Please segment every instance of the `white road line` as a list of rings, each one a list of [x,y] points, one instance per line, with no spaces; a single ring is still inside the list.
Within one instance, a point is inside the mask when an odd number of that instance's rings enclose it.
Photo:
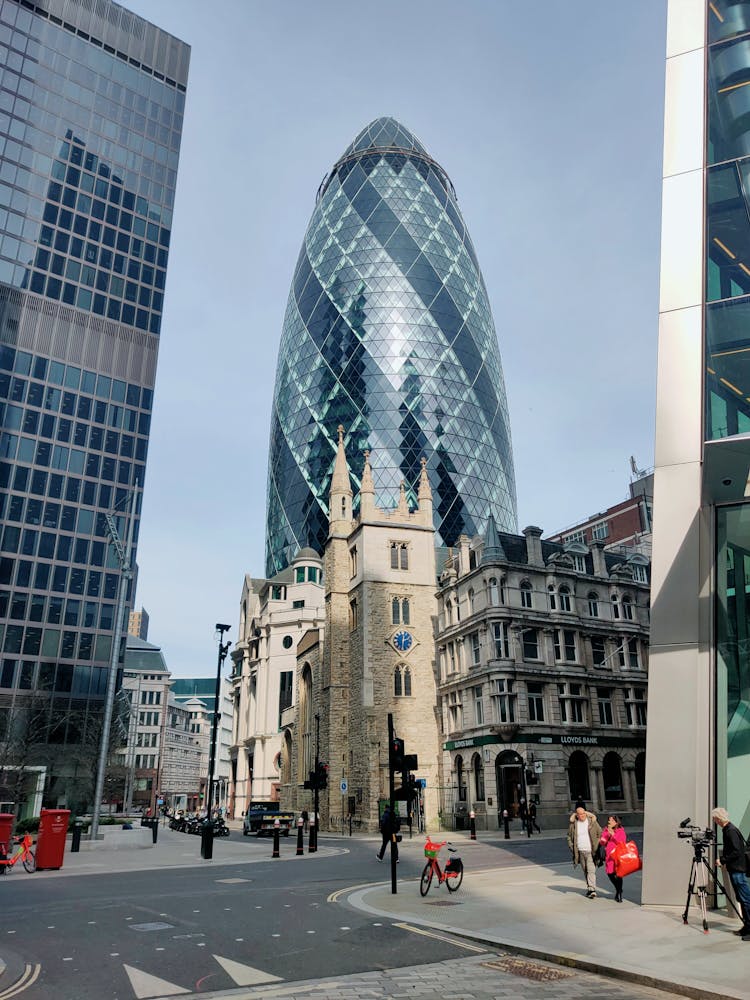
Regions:
[[[128,976],[132,988],[137,1000],[146,1000],[150,998],[164,997],[189,994],[191,991],[165,980],[124,964],[123,968]]]
[[[425,929],[412,926],[405,923],[396,923],[394,926],[417,934],[446,942],[460,948],[478,953],[484,954],[488,953],[488,947],[480,947],[456,940],[456,939],[429,931]]]
[[[238,986],[250,986],[265,983],[278,982],[283,981],[278,977],[274,976],[256,968],[217,955],[213,955],[214,958],[222,967]]]

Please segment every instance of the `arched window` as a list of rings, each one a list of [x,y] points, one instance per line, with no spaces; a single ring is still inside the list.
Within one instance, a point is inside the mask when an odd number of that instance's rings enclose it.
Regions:
[[[484,769],[481,754],[474,753],[472,760],[472,768],[474,781],[475,801],[485,801],[485,795]]]
[[[622,599],[622,610],[624,619],[629,620],[633,620],[633,609],[630,595],[625,594]]]
[[[552,611],[556,610],[556,600],[555,589],[553,585],[548,585],[548,591],[549,609]]]
[[[394,597],[392,600],[392,624],[396,625],[400,624],[400,602],[399,598]]]
[[[587,595],[588,611],[589,616],[595,618],[599,618],[599,607],[598,596],[595,592],[591,592]]]
[[[506,577],[501,577],[499,587],[500,587],[499,594],[499,599],[501,604],[506,604]]]
[[[568,769],[569,788],[571,799],[574,802],[580,799],[588,803],[590,796],[589,773],[589,763],[585,752],[577,750],[570,754],[567,771]]]
[[[394,694],[396,697],[411,696],[412,691],[411,680],[411,671],[408,665],[397,665],[394,671]]]
[[[571,612],[571,606],[570,589],[565,585],[559,587],[560,610],[566,612]]]
[[[620,609],[618,597],[616,593],[611,594],[611,599],[612,611],[613,619],[617,620],[620,619]]]
[[[467,593],[467,599],[469,614],[473,614],[475,609],[475,595],[474,591],[471,587]]]
[[[497,578],[492,577],[488,583],[488,598],[490,606],[497,606],[499,603],[499,591]]]
[[[636,793],[639,800],[643,801],[645,797],[645,770],[646,756],[645,752],[641,751],[636,755],[634,770],[636,789]]]
[[[298,771],[298,775],[307,775],[313,767],[313,741],[312,737],[313,709],[312,686],[312,673],[309,664],[305,664],[303,668],[300,693],[300,710],[301,738],[299,746],[300,756]]]
[[[410,624],[410,607],[408,598],[403,598],[401,602],[401,608],[402,624],[406,625]]]
[[[451,626],[453,623],[453,606],[451,601],[447,600],[445,603],[445,617],[447,626]]]
[[[466,779],[464,769],[464,764],[462,756],[455,757],[456,778],[458,801],[465,802],[467,798]]]
[[[520,586],[521,606],[529,609],[533,607],[532,590],[532,586],[530,582],[526,580],[521,582]]]
[[[621,800],[624,798],[622,778],[621,762],[617,753],[611,751],[604,756],[603,763],[603,779],[605,795],[605,799],[610,800]]]

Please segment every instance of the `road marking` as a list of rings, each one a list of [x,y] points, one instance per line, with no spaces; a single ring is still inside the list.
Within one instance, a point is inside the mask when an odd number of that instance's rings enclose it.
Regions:
[[[460,948],[478,953],[487,954],[489,950],[485,947],[479,947],[453,939],[453,938],[409,925],[405,923],[395,923],[393,926],[424,936],[443,941]]]
[[[155,998],[189,994],[190,990],[181,987],[128,965],[124,964],[123,967],[127,974],[137,1000],[147,1000],[147,998]]]
[[[341,929],[339,930],[346,931],[347,931],[351,929],[349,926],[343,926],[339,928]]]
[[[219,963],[227,974],[231,977],[237,986],[250,986],[265,983],[278,982],[282,981],[279,977],[273,976],[258,969],[217,955],[213,955],[214,959]]]
[[[10,934],[15,934],[16,932],[16,930],[8,930],[7,933]]]
[[[23,992],[35,982],[39,976],[41,971],[41,965],[31,965],[26,964],[22,975],[15,983],[8,987],[0,993],[0,1000],[7,1000]]]
[[[337,902],[341,896],[359,889],[370,887],[380,884],[381,883],[368,882],[370,883],[364,883],[337,890],[328,896],[326,901],[329,903]]]

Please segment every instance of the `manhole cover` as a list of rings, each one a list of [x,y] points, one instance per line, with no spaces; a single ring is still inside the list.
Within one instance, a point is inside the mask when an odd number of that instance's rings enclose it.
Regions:
[[[535,981],[554,981],[572,977],[574,973],[543,965],[522,959],[514,958],[505,958],[497,961],[481,963],[486,967]]]
[[[133,924],[129,924],[130,929],[143,932],[147,932],[173,928],[174,925],[164,922],[146,922],[148,923]]]

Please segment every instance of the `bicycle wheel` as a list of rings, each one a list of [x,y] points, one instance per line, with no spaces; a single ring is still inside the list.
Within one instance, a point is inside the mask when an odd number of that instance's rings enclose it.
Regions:
[[[420,893],[422,897],[426,896],[430,888],[433,876],[433,865],[428,861],[423,870],[420,882]]]
[[[446,880],[446,884],[449,892],[453,893],[458,891],[462,883],[464,873],[463,866],[458,874],[454,875],[449,875]]]
[[[28,873],[34,873],[36,870],[36,861],[34,852],[30,849],[23,858],[23,865],[25,869]]]

